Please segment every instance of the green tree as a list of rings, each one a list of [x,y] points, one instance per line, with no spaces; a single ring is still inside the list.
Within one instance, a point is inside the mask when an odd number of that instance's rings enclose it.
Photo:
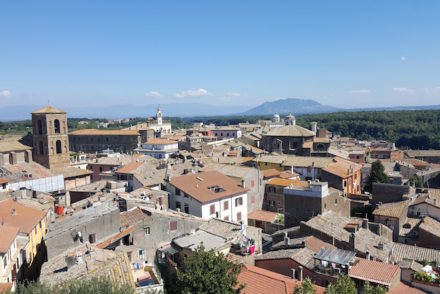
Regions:
[[[296,285],[294,290],[294,294],[315,294],[316,292],[316,290],[312,282],[309,278],[307,278],[301,283],[300,287],[298,284]]]
[[[108,279],[104,278],[94,278],[88,280],[72,281],[58,285],[52,286],[38,282],[33,282],[26,284],[18,284],[14,294],[44,294],[48,293],[55,294],[92,294],[96,293],[115,294],[134,294],[134,288],[129,285],[120,285],[112,282]]]
[[[414,176],[411,176],[409,180],[411,185],[413,185],[417,188],[423,188],[424,184],[423,182],[423,178],[420,176],[416,174],[412,175]]]
[[[347,275],[341,275],[337,280],[329,284],[326,294],[357,294],[357,291],[356,286],[354,281],[350,279]]]
[[[378,285],[377,286],[373,286],[367,281],[364,285],[361,291],[361,294],[385,294],[386,292],[386,290],[382,287]]]
[[[368,178],[367,183],[365,189],[366,190],[370,192],[372,191],[372,187],[373,183],[389,183],[389,179],[387,175],[385,174],[384,170],[385,170],[383,165],[381,161],[379,160],[372,163],[370,174]]]
[[[237,277],[241,270],[241,266],[228,261],[222,253],[217,254],[213,250],[205,251],[203,245],[193,252],[192,256],[184,259],[182,264],[177,271],[177,277],[175,285],[176,289],[172,292],[185,293],[239,293],[244,287],[244,285],[238,285],[238,281]]]

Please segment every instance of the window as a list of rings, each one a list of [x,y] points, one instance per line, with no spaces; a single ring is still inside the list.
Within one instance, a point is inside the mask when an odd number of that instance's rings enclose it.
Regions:
[[[255,187],[253,186],[255,185],[254,180],[251,180],[251,187]]]
[[[338,199],[335,199],[335,204],[339,203],[338,202]]]
[[[180,189],[176,188],[175,189],[175,194],[180,196]]]
[[[55,133],[60,133],[60,123],[58,119],[55,119],[54,122],[54,127]]]
[[[228,201],[224,201],[223,204],[224,208],[223,206],[224,210],[228,210],[229,208],[229,202]]]
[[[57,154],[61,154],[62,152],[62,147],[61,142],[62,141],[58,140],[56,142],[56,152]]]
[[[42,141],[40,141],[39,144],[39,153],[40,155],[44,155],[44,146]]]
[[[184,212],[188,214],[189,214],[189,205],[185,203],[184,206]]]
[[[100,173],[101,172],[103,171],[103,167],[101,165],[99,168]]]
[[[241,212],[238,212],[237,215],[237,220],[238,222],[242,220],[242,217]]]
[[[178,201],[176,201],[175,206],[176,206],[176,210],[179,209],[180,211],[181,207],[181,203]]]
[[[346,187],[347,185],[346,181],[343,181],[343,186]]]
[[[215,206],[213,203],[210,207],[210,213],[211,215],[215,213]]]
[[[177,229],[177,221],[171,221],[170,224],[170,231],[176,231]]]
[[[145,235],[150,235],[150,227],[145,227]]]
[[[243,200],[242,197],[238,197],[240,198],[236,198],[235,201],[235,207],[241,206],[243,204]]]
[[[187,194],[183,192],[183,196],[186,198],[190,197],[187,195],[189,194]]]
[[[43,134],[43,132],[42,121],[40,120],[39,119],[37,125],[38,123],[38,133],[39,135]]]
[[[42,229],[42,222],[40,220],[39,225],[40,229]]]

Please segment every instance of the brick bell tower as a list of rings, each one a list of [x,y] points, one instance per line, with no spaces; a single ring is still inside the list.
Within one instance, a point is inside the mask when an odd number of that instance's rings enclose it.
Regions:
[[[61,169],[70,165],[69,146],[67,120],[66,112],[63,111],[50,106],[32,112],[33,142],[33,160],[50,169]]]

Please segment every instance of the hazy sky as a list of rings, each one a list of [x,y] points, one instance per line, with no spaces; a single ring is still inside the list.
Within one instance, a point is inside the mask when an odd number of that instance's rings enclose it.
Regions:
[[[161,1],[22,1],[0,1],[0,105],[45,104],[48,100],[58,107],[123,103],[142,104],[178,102],[225,103],[252,106],[263,101],[289,97],[314,99],[324,104],[343,107],[440,104],[440,1],[255,1]]]

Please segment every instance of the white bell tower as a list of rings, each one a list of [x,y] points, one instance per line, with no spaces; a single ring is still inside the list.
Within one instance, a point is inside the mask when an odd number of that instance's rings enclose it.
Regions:
[[[156,116],[157,124],[160,125],[161,125],[163,121],[162,120],[162,112],[160,106],[160,104],[157,109]]]

